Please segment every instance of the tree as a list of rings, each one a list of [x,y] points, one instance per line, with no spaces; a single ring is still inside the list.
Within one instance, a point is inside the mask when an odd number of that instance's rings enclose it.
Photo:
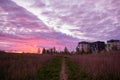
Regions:
[[[3,50],[0,50],[0,53],[7,53]]]
[[[50,54],[53,54],[53,48],[52,48],[49,50]]]
[[[50,54],[50,50],[46,50],[46,53],[49,54]]]
[[[67,47],[64,48],[64,53],[69,54],[69,49],[68,51]]]
[[[77,46],[76,51],[77,54],[82,54],[82,50],[81,52],[80,50]]]
[[[80,54],[80,51],[78,47],[76,49],[76,54]]]
[[[42,54],[46,54],[46,49],[44,48],[43,47]]]

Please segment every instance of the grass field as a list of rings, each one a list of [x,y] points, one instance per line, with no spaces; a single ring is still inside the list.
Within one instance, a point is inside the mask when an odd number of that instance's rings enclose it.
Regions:
[[[67,67],[68,80],[94,80],[92,76],[91,76],[87,73],[83,71],[79,68],[78,64],[77,64],[73,62],[68,58],[65,59]]]
[[[55,58],[47,63],[47,64],[44,65],[42,69],[38,70],[36,77],[35,75],[35,80],[59,80],[60,78],[59,73],[60,75],[61,65],[61,57],[57,57]]]
[[[43,55],[37,54],[24,54],[6,53],[0,53],[0,80],[60,80],[61,64],[61,59],[65,58],[66,72],[67,72],[68,80],[120,80],[120,52],[112,52],[110,53],[90,54],[86,55],[61,55],[63,54],[58,55],[54,55],[42,54]]]
[[[71,61],[78,64],[80,69],[85,72],[90,74],[91,75],[97,80],[120,80],[120,53],[119,51],[117,52],[105,53],[97,54],[81,55],[76,55],[70,56]]]
[[[33,54],[16,54],[12,53],[14,54],[8,53],[0,53],[0,80],[28,80],[32,79],[35,74],[36,76],[37,71],[45,64],[50,60],[51,60],[55,57],[51,55],[47,55]]]

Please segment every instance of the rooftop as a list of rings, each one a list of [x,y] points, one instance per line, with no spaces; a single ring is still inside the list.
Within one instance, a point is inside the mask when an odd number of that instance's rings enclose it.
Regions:
[[[89,42],[83,41],[81,42],[78,43],[80,44],[89,44]]]
[[[114,39],[107,41],[108,43],[111,42],[120,42],[120,40],[112,40]]]

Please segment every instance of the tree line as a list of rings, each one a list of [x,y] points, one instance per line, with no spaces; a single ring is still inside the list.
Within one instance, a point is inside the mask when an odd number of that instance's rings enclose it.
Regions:
[[[43,48],[42,50],[42,54],[60,54],[58,53],[70,54],[71,53],[66,46],[63,51],[57,51],[55,47],[54,47],[49,49]]]

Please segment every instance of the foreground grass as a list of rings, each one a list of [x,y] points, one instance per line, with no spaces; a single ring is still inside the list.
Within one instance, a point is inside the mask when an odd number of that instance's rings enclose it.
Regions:
[[[67,58],[65,59],[67,67],[68,80],[94,80],[90,75],[80,70],[78,65],[75,63],[72,62],[72,60],[71,62],[69,58]]]
[[[34,54],[25,54],[9,53],[1,53],[0,51],[0,80],[34,80],[34,77],[39,69],[43,67],[46,63],[54,58],[54,56],[45,54],[46,55]]]
[[[59,76],[61,68],[61,59],[62,58],[58,57],[56,58],[51,61],[49,61],[46,65],[45,64],[43,68],[38,71],[37,75],[36,75],[34,80],[59,80]]]
[[[80,69],[84,71],[85,72],[89,73],[91,75],[96,79],[94,80],[120,80],[120,52],[111,52],[113,53],[109,52],[111,53],[102,53],[98,54],[82,55],[74,55],[69,57],[71,61],[72,61],[78,64]]]
[[[60,57],[56,57],[51,55],[45,55],[29,54],[11,54],[13,53],[9,54],[5,53],[5,54],[0,53],[0,80],[59,80],[59,75],[61,68],[61,59]]]

